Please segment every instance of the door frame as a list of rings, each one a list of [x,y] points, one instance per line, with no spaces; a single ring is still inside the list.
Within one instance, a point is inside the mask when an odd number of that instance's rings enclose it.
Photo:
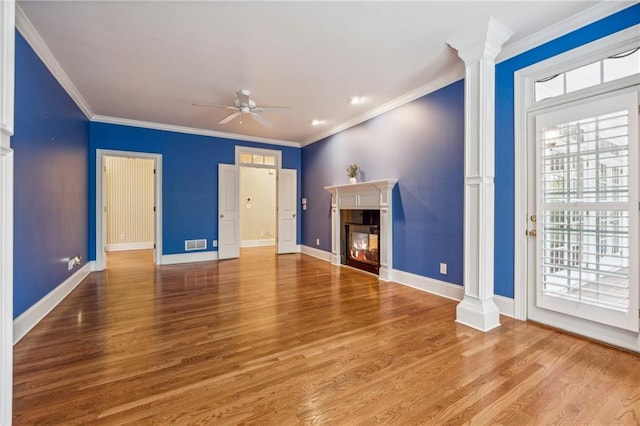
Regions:
[[[638,46],[640,39],[638,35],[640,24],[629,28],[519,70],[514,73],[514,252],[514,318],[521,320],[528,320],[528,291],[530,284],[535,279],[530,275],[529,260],[530,255],[529,238],[525,233],[529,224],[528,188],[529,184],[528,151],[531,136],[531,127],[528,120],[530,113],[558,104],[559,100],[551,99],[535,102],[534,85],[536,81],[550,75],[579,67],[606,57],[612,51],[629,50]],[[568,330],[602,341],[607,336],[619,345],[640,352],[640,338],[630,333],[607,326],[582,327],[576,322],[572,322]],[[563,96],[560,102],[565,103],[607,92],[623,89],[637,84],[637,75],[571,93]]]
[[[256,148],[251,146],[235,145],[235,164],[239,172],[240,167],[249,167],[275,169],[276,173],[276,210],[275,214],[276,220],[276,238],[275,251],[278,252],[279,218],[278,212],[279,194],[279,185],[278,183],[282,168],[282,151],[275,149]],[[270,165],[249,164],[241,162],[241,154],[244,153],[271,155],[275,156],[275,165]],[[300,252],[300,246],[297,242],[299,230],[298,225],[300,218],[297,210],[298,186],[298,170],[296,169],[296,192],[295,196],[296,216],[296,252]],[[238,209],[242,208],[241,193],[241,189],[239,184],[238,189],[238,201],[239,205]],[[240,218],[238,218],[239,222],[239,233],[241,236],[241,227]],[[240,237],[239,244],[241,239]]]
[[[101,149],[96,149],[96,212],[95,243],[96,257],[93,270],[98,271],[105,270],[106,224],[103,219],[103,215],[106,202],[106,181],[103,177],[103,173],[105,166],[105,162],[104,158],[108,156],[146,159],[150,159],[154,160],[154,167],[156,172],[154,183],[154,203],[155,207],[154,220],[154,264],[158,265],[162,264],[162,161],[162,154],[141,152],[115,150]]]

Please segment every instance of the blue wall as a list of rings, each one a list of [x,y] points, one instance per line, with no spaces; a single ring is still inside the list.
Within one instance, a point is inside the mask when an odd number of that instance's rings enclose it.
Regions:
[[[462,285],[463,175],[463,84],[459,82],[355,127],[303,148],[303,196],[308,197],[309,207],[303,214],[303,244],[330,252],[330,196],[321,187],[332,184],[346,183],[345,166],[351,163],[359,163],[367,173],[366,179],[399,178],[399,187],[394,194],[394,268]],[[507,297],[514,297],[514,73],[520,69],[640,23],[640,5],[636,5],[498,64],[496,68],[496,116],[495,273],[495,293]],[[443,277],[438,272],[439,262],[449,263],[449,274]],[[316,247],[316,238],[320,239],[321,245]]]
[[[303,195],[308,201],[308,210],[303,211],[303,244],[330,252],[330,195],[323,186],[347,183],[346,166],[353,163],[360,165],[368,181],[397,177],[398,182],[393,195],[393,225],[394,229],[393,254],[393,268],[462,285],[463,244],[464,158],[464,83],[459,81],[414,101],[302,149]],[[439,274],[439,262],[448,263],[448,276]],[[315,245],[319,237],[321,246]]]
[[[514,73],[523,68],[640,23],[640,5],[636,5],[547,43],[500,63],[496,67],[496,134],[495,138],[496,152],[495,203],[495,293],[512,298],[514,291],[514,271],[513,267],[514,255],[514,90]]]
[[[96,196],[95,185],[96,149],[104,149],[162,154],[163,180],[162,184],[163,218],[163,254],[173,254],[184,253],[184,239],[208,239],[208,251],[218,250],[211,247],[211,241],[218,238],[217,222],[218,186],[218,163],[234,164],[235,160],[235,145],[241,145],[282,151],[282,167],[298,170],[298,201],[300,198],[301,164],[299,148],[254,143],[235,140],[132,127],[92,122],[90,126],[89,220],[89,255],[91,260],[95,260],[95,208]],[[301,235],[300,218],[298,224],[298,243]]]
[[[16,32],[15,51],[15,133],[11,140],[14,157],[14,317],[18,316],[64,281],[78,269],[67,271],[67,258],[80,254],[86,264],[88,237],[88,120],[49,72],[20,34]]]

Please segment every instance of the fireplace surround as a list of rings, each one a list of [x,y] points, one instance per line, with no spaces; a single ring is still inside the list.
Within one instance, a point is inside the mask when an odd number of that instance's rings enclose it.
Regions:
[[[345,235],[349,227],[344,225],[367,225],[369,229],[364,232],[355,232],[362,234],[367,234],[368,253],[357,253],[356,257],[360,257],[370,264],[370,256],[374,250],[370,248],[377,244],[378,260],[377,271],[369,269],[369,272],[376,273],[382,281],[391,281],[393,266],[392,246],[393,236],[392,207],[392,191],[398,179],[387,179],[360,183],[329,186],[323,188],[332,194],[331,208],[331,263],[338,265],[348,265],[349,254],[346,245],[347,239]],[[353,217],[358,215],[357,211],[374,211],[379,212],[379,219],[371,220],[366,220],[364,224],[354,223]],[[370,228],[377,225],[377,237],[370,237],[376,232]],[[361,243],[365,237],[361,235]]]

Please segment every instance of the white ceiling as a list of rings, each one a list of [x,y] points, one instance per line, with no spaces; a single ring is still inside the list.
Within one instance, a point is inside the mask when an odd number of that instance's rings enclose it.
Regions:
[[[498,60],[540,42],[540,31],[568,19],[556,27],[554,36],[595,19],[603,5],[592,1],[436,2],[309,2],[65,1],[44,1],[17,1],[25,16],[18,16],[18,26],[34,28],[51,52],[77,92],[75,99],[84,105],[85,112],[98,121],[109,121],[116,118],[279,140],[306,143],[370,116],[392,105],[425,93],[429,88],[457,80],[464,75],[463,63],[445,41],[491,16],[514,32]],[[263,127],[250,118],[237,119],[226,125],[216,124],[230,111],[193,107],[192,102],[231,104],[239,89],[249,89],[257,105],[287,105],[292,111],[267,111],[262,114],[274,124],[271,128]],[[352,106],[347,99],[353,95],[362,95],[367,102]],[[325,120],[321,126],[310,126],[313,119]]]

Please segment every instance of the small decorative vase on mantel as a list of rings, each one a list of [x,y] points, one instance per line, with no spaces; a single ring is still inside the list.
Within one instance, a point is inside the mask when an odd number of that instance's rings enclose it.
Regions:
[[[352,164],[347,167],[347,174],[349,178],[349,184],[354,184],[358,182],[357,179],[358,172],[360,167],[356,164]]]

